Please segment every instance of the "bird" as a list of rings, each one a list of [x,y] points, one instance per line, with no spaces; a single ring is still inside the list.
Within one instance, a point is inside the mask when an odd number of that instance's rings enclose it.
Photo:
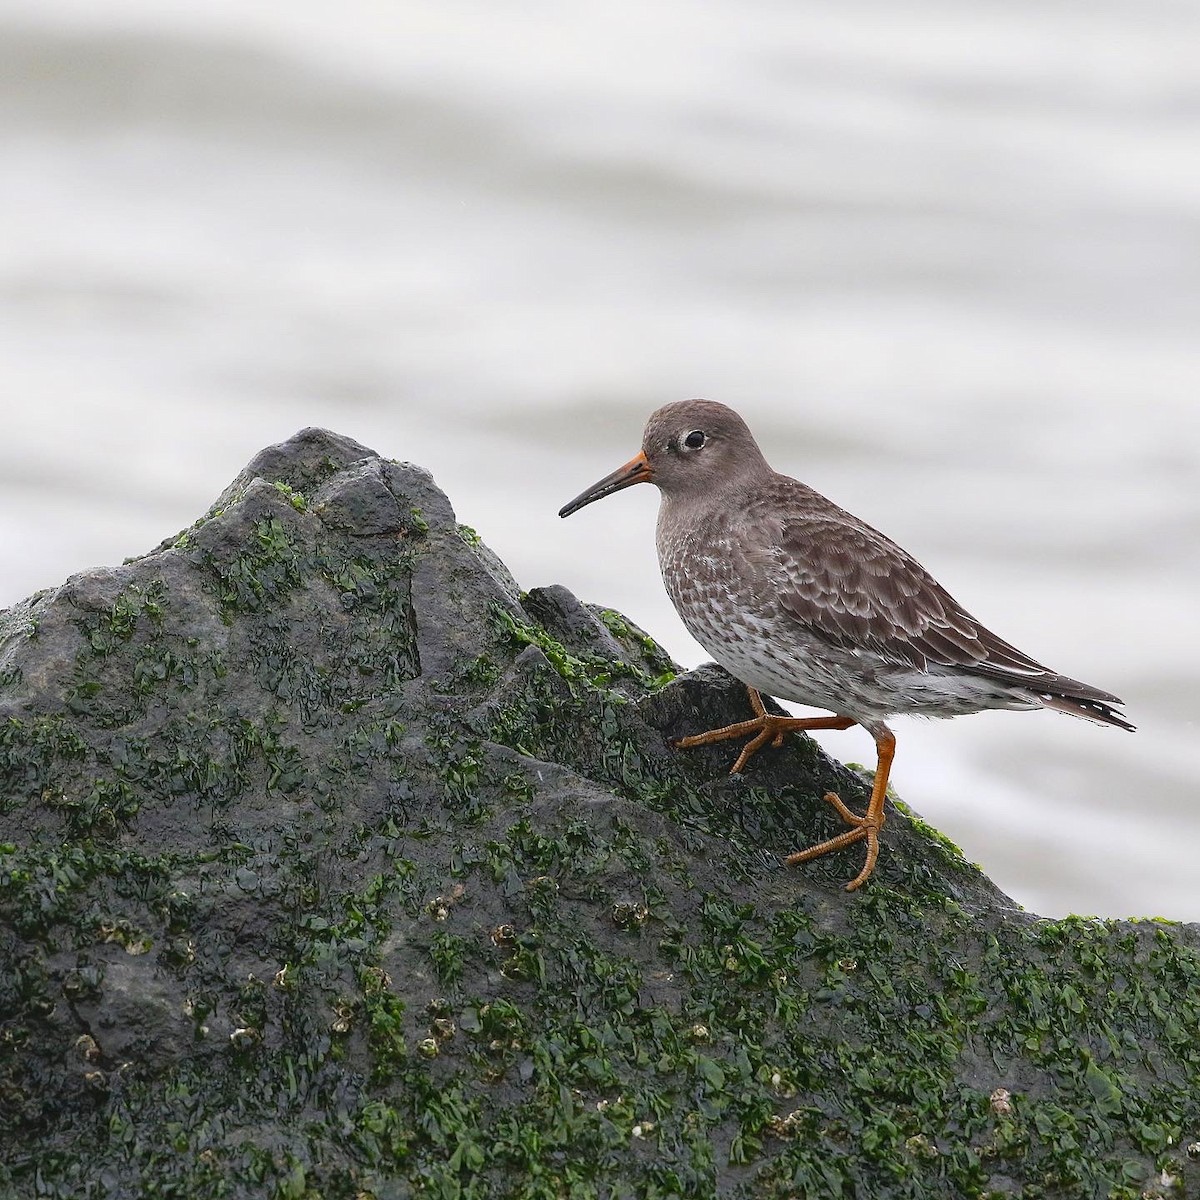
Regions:
[[[886,721],[900,715],[951,717],[992,709],[1049,709],[1130,731],[1135,729],[1115,707],[1125,703],[1109,693],[1051,670],[987,629],[952,597],[914,557],[889,538],[805,484],[772,469],[742,416],[723,403],[698,399],[668,403],[649,416],[639,453],[561,508],[560,518],[635,484],[650,482],[661,492],[655,540],[665,588],[686,629],[713,659],[747,687],[752,718],[681,738],[673,744],[683,749],[748,737],[729,773],[738,774],[766,743],[778,748],[789,731],[864,728],[874,739],[877,763],[865,814],[854,813],[834,791],[823,796],[849,828],[835,837],[786,856],[787,865],[799,864],[865,841],[865,864],[845,888],[855,892],[870,878],[878,860],[886,793],[897,741]],[[830,716],[788,717],[767,712],[763,694],[828,711]]]

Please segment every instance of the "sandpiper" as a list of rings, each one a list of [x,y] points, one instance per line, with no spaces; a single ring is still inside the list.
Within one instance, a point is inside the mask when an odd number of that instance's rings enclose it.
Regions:
[[[904,549],[806,485],[771,469],[743,418],[727,406],[702,399],[668,404],[651,414],[639,454],[560,509],[561,518],[634,483],[653,482],[661,491],[656,547],[667,592],[687,629],[714,659],[748,687],[752,719],[680,739],[676,746],[692,747],[731,738],[750,737],[730,770],[736,774],[768,742],[777,747],[790,730],[865,728],[877,744],[877,768],[865,816],[856,815],[833,792],[824,796],[850,828],[844,833],[786,857],[791,866],[865,839],[866,862],[847,890],[864,885],[876,865],[895,736],[884,721],[895,714],[949,717],[990,709],[1051,709],[1128,730],[1135,729],[1112,706],[1124,703],[1115,696],[1047,669],[982,626]],[[765,711],[761,693],[830,711],[829,717],[783,718]]]

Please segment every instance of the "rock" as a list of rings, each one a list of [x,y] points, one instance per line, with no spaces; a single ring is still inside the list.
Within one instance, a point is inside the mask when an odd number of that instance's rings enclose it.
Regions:
[[[832,786],[861,807],[865,783],[800,736],[729,778],[730,745],[677,754],[670,739],[746,716],[744,689],[714,666],[682,676],[642,630],[553,586],[523,594],[420,467],[386,461],[345,437],[311,429],[259,455],[195,526],[126,566],[81,574],[0,616],[0,1195],[9,1196],[345,1197],[774,1196],[779,1197],[1200,1196],[1200,930],[1161,922],[1046,921],[1023,913],[918,819],[892,813],[877,874],[860,894],[845,893],[859,850],[787,870],[780,855],[834,832],[838,820],[819,799]]]

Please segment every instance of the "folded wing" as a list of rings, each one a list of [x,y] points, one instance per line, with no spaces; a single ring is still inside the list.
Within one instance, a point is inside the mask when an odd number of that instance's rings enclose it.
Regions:
[[[952,667],[1026,690],[1049,701],[1051,706],[1096,720],[1131,728],[1107,707],[1122,702],[1115,696],[1050,670],[990,631],[967,612],[916,560],[879,532],[841,511],[808,514],[785,522],[773,549],[781,609],[814,635],[842,648],[867,650],[892,663],[921,670]]]

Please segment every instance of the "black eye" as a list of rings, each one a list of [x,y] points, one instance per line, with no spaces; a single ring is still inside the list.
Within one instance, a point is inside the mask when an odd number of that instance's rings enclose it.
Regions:
[[[690,449],[699,449],[704,445],[707,439],[705,433],[699,430],[693,430],[684,437],[684,445]]]

